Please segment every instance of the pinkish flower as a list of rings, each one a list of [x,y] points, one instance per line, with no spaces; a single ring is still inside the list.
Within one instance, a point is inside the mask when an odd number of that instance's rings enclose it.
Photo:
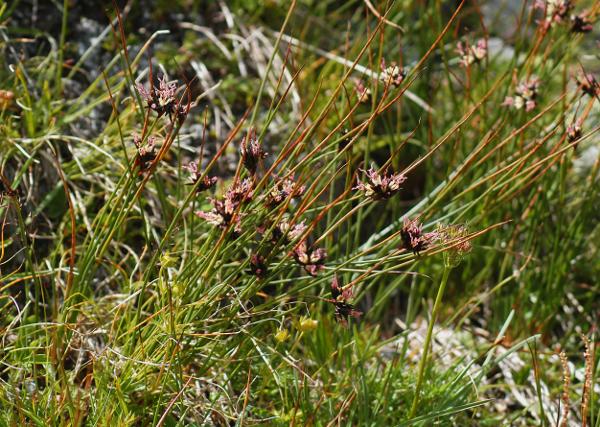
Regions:
[[[253,196],[253,184],[251,178],[246,178],[241,183],[237,181],[229,187],[225,195],[225,203],[231,206],[236,207],[240,204],[249,202]]]
[[[362,80],[356,80],[355,85],[355,89],[358,97],[358,101],[361,103],[367,103],[370,101],[371,97],[371,92],[369,88],[367,88]]]
[[[291,224],[288,218],[284,217],[272,228],[271,241],[274,244],[281,244],[286,245],[299,239],[305,231],[307,227],[304,223],[304,221],[296,224]],[[271,228],[272,224],[266,224],[257,228],[257,231],[261,234],[265,234],[267,229]]]
[[[159,117],[167,114],[172,121],[174,117],[181,121],[187,116],[189,106],[183,105],[176,100],[177,85],[176,81],[169,82],[164,74],[159,80],[159,84],[158,88],[152,84],[148,91],[142,84],[137,83],[136,87],[142,98],[146,103],[148,108],[156,112]]]
[[[511,107],[517,110],[523,109],[528,112],[534,109],[537,105],[536,100],[538,96],[539,84],[539,80],[536,76],[529,79],[525,80],[518,84],[517,88],[515,90],[515,95],[510,97],[506,97],[503,105]]]
[[[244,165],[251,174],[255,174],[260,161],[266,157],[267,153],[262,149],[261,145],[256,136],[255,128],[251,128],[246,136],[242,138],[240,152],[241,150],[242,160]]]
[[[194,161],[182,167],[190,172],[192,178],[192,182],[188,183],[188,185],[194,185],[198,184],[195,192],[199,193],[206,190],[211,188],[215,185],[217,181],[217,177],[210,177],[206,175],[204,177],[198,166],[198,162]]]
[[[276,244],[279,243],[286,245],[296,240],[301,237],[307,228],[303,221],[299,223],[295,224],[291,224],[287,218],[283,218],[273,229],[271,239],[272,242]]]
[[[479,39],[475,45],[470,45],[459,41],[457,44],[457,51],[460,57],[459,61],[462,66],[467,67],[473,64],[482,61],[486,57],[487,53],[487,41],[484,39]]]
[[[398,87],[402,82],[406,76],[406,72],[404,68],[400,67],[394,62],[389,66],[386,67],[385,61],[382,57],[381,64],[381,71],[380,78],[382,82],[386,85],[392,85]]]
[[[266,202],[267,207],[273,208],[279,205],[289,198],[298,198],[302,196],[305,190],[305,186],[298,186],[291,177],[280,179],[278,179],[267,195]]]
[[[364,171],[368,180],[365,182],[358,181],[357,186],[353,188],[363,192],[365,196],[374,201],[388,199],[397,193],[401,189],[400,185],[407,179],[403,174],[394,174],[386,175],[385,172],[382,174],[378,173],[372,166],[368,171]]]
[[[224,202],[222,200],[212,199],[213,208],[210,212],[201,211],[197,211],[196,214],[199,218],[203,219],[209,223],[223,230],[227,229],[228,227],[232,226],[235,233],[241,233],[241,214],[236,212],[235,207]]]
[[[418,256],[420,252],[426,249],[436,240],[440,239],[440,234],[436,232],[423,233],[422,226],[416,218],[412,220],[405,218],[403,222],[403,226],[400,233],[404,248],[411,251]]]
[[[297,263],[301,265],[305,270],[308,273],[312,276],[316,276],[319,271],[324,267],[325,260],[327,255],[325,250],[321,248],[314,249],[309,247],[306,240],[302,240],[296,247],[293,252],[293,256]]]
[[[223,200],[212,199],[213,209],[208,212],[200,211],[196,212],[197,216],[205,220],[209,223],[223,229],[233,226],[234,232],[237,233],[241,232],[241,226],[240,222],[243,215],[238,211],[241,205],[251,200],[252,196],[252,184],[251,180],[247,179],[241,182],[243,183],[235,182],[226,192]]]
[[[568,18],[570,12],[574,6],[572,0],[535,0],[534,7],[543,11],[545,16],[544,25],[548,27],[556,23],[559,23]]]
[[[155,151],[155,146],[157,139],[152,136],[148,136],[145,142],[141,140],[140,136],[134,133],[133,137],[133,141],[137,149],[137,155],[135,159],[135,167],[138,168],[138,172],[140,175],[149,170],[157,155]]]

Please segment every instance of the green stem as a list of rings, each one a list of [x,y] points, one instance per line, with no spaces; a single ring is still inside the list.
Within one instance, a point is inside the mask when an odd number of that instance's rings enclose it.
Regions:
[[[416,412],[423,380],[426,363],[434,325],[440,308],[441,302],[448,279],[451,267],[445,266],[442,278],[434,304],[428,328],[423,350],[423,354],[419,363],[419,370],[415,392],[410,412],[409,418],[413,418]]]
[[[66,41],[66,37],[68,22],[68,10],[69,4],[68,0],[64,0],[63,3],[61,29],[59,47],[58,53],[56,75],[56,95],[61,99],[62,87],[62,78],[64,55],[64,50]]]

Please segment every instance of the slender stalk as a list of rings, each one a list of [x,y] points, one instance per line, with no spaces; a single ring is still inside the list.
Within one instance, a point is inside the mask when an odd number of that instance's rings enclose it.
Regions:
[[[442,299],[448,279],[451,268],[445,265],[441,281],[434,304],[428,328],[423,350],[423,354],[419,363],[418,377],[413,400],[411,407],[409,418],[413,418],[416,413],[418,403],[424,375],[433,329],[441,304]]]

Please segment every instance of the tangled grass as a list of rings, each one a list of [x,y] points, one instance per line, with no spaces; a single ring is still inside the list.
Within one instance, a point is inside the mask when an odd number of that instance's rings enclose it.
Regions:
[[[292,1],[284,6],[265,2],[187,2],[166,6],[108,5],[106,17],[89,18],[84,7],[65,0],[62,6],[20,1],[0,6],[2,62],[0,69],[0,217],[0,424],[5,425],[469,425],[599,425],[594,337],[600,274],[598,96],[595,18],[600,10],[597,1],[552,0],[502,4],[498,2]]]

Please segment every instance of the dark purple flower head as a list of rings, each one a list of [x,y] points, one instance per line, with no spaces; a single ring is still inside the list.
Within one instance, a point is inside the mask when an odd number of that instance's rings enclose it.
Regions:
[[[583,93],[593,97],[600,95],[600,85],[593,75],[588,73],[576,77],[577,83]]]
[[[144,143],[140,136],[134,133],[133,137],[133,141],[137,149],[137,154],[135,160],[135,167],[138,168],[138,172],[140,175],[149,170],[152,163],[156,158],[157,154],[155,150],[155,147],[157,139],[153,136],[149,136]]]
[[[457,47],[456,51],[458,52],[460,58],[459,61],[462,66],[467,67],[473,64],[482,61],[486,57],[487,53],[487,41],[484,39],[479,39],[474,46],[460,41],[457,43]]]
[[[412,220],[405,218],[403,222],[403,226],[400,232],[400,234],[404,248],[412,252],[417,255],[422,251],[426,249],[436,240],[440,239],[440,234],[436,232],[423,233],[422,226],[416,218]]]
[[[532,110],[536,107],[539,88],[540,83],[538,78],[534,76],[519,83],[515,90],[515,95],[511,97],[506,97],[503,105],[511,107],[517,110],[524,108],[528,112]]]
[[[585,12],[578,15],[571,15],[571,32],[576,33],[587,33],[593,31],[593,24],[589,17]]]
[[[582,135],[582,129],[581,125],[579,121],[575,121],[574,123],[568,126],[566,131],[567,133],[567,139],[569,143],[576,141],[580,139]]]
[[[268,270],[268,266],[266,263],[266,259],[262,255],[256,254],[252,254],[250,258],[249,267],[247,273],[255,276],[260,279],[266,277]]]
[[[13,189],[10,183],[0,174],[0,198],[3,196],[11,197],[15,197],[19,196],[19,190],[17,189]]]
[[[183,167],[190,172],[192,180],[188,185],[196,185],[200,181],[201,181],[198,185],[196,190],[198,194],[199,193],[206,190],[211,188],[215,185],[217,181],[217,177],[210,177],[206,175],[204,177],[198,166],[198,162],[194,161]]]
[[[358,181],[357,186],[353,188],[365,193],[363,194],[372,200],[383,200],[388,199],[400,191],[401,185],[407,178],[401,174],[392,174],[386,175],[385,172],[381,174],[372,167],[367,171],[363,171],[366,175],[367,180],[364,182]]]
[[[267,195],[266,202],[267,207],[273,208],[281,204],[289,198],[298,198],[302,196],[305,190],[305,186],[301,186],[297,185],[292,177],[285,177],[287,178],[278,179]]]
[[[315,248],[309,247],[306,240],[302,240],[296,247],[293,252],[294,259],[299,264],[312,276],[316,276],[319,271],[323,269],[327,254],[325,250],[321,248]]]
[[[387,86],[392,85],[396,87],[400,86],[400,85],[406,76],[406,72],[403,68],[399,66],[394,62],[389,66],[386,67],[386,62],[382,57],[381,64],[381,71],[380,78],[383,83]]]
[[[350,301],[354,295],[351,288],[346,288],[340,287],[337,276],[336,274],[333,279],[331,285],[332,300],[328,300],[335,305],[335,317],[338,322],[345,327],[347,326],[349,317],[360,318],[362,312],[356,309],[354,305]]]
[[[347,128],[343,128],[340,132],[340,137],[341,137],[338,144],[338,151],[341,151],[347,147],[352,141],[353,136],[350,135],[350,130]]]
[[[242,160],[245,167],[251,174],[255,174],[261,160],[265,158],[267,154],[262,148],[260,143],[257,138],[255,129],[251,128],[246,136],[242,138],[240,151],[241,149]]]

